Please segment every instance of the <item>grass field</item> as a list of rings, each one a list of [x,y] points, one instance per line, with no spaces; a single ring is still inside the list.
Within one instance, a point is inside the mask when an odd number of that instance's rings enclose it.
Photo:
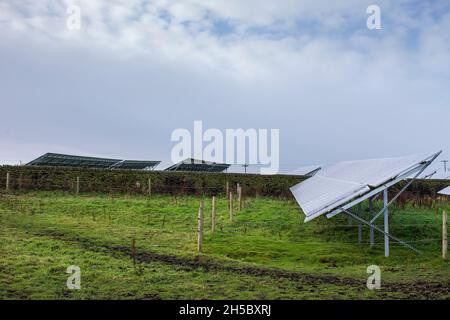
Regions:
[[[383,237],[376,233],[376,247],[370,250],[368,243],[368,228],[363,229],[364,244],[357,244],[357,228],[344,217],[330,219],[320,218],[304,225],[303,216],[294,201],[262,198],[245,199],[242,211],[236,213],[234,221],[230,223],[226,200],[219,197],[216,233],[210,234],[210,218],[211,198],[205,198],[205,236],[203,254],[198,254],[196,250],[197,213],[200,197],[142,196],[87,194],[77,196],[60,192],[0,193],[0,299],[386,299],[450,299],[450,264],[441,258],[441,208],[421,209],[410,207],[393,210],[391,216],[391,232],[422,250],[423,254],[419,255],[391,241],[391,258],[383,257]],[[381,268],[382,288],[371,292],[366,286],[368,265],[377,265]],[[67,277],[66,268],[74,264],[81,268],[81,290],[69,290],[66,286]],[[136,266],[131,257],[131,239],[136,241]]]

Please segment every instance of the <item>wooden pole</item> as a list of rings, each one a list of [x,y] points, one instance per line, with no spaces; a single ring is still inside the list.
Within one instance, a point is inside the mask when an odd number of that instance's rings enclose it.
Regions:
[[[447,212],[445,211],[443,211],[443,216],[442,235],[442,256],[445,261],[447,259],[448,247],[448,240],[447,229],[448,219]]]
[[[232,191],[230,191],[229,196],[229,209],[230,221],[233,222],[233,195]]]
[[[238,210],[240,213],[242,206],[242,189],[240,185],[238,183],[238,190],[237,188],[238,196]]]
[[[216,216],[216,198],[214,195],[212,198],[212,203],[211,220],[211,232],[213,233],[215,232]]]
[[[9,191],[10,178],[10,174],[8,171],[6,174],[6,191]]]
[[[80,179],[78,176],[76,179],[76,194],[78,195],[80,191]]]
[[[150,177],[148,180],[148,195],[151,196],[152,192],[152,188],[151,179]]]
[[[136,246],[135,239],[133,236],[131,244],[131,252],[133,263],[134,270],[136,271]]]
[[[229,183],[230,182],[226,181],[226,193],[225,195],[228,199],[229,193]]]
[[[204,218],[203,211],[204,207],[204,203],[202,200],[200,203],[198,214],[198,252],[202,252],[203,240],[203,230]]]

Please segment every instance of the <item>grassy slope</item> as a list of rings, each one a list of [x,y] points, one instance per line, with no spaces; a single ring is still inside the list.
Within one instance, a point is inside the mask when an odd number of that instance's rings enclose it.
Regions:
[[[356,243],[356,228],[348,225],[346,218],[320,219],[304,225],[296,204],[290,201],[266,199],[250,199],[245,202],[243,211],[236,214],[235,222],[230,223],[225,199],[219,199],[217,233],[212,235],[209,229],[210,199],[205,199],[206,210],[204,253],[199,257],[196,252],[196,218],[199,198],[187,197],[176,199],[168,196],[138,197],[95,195],[72,196],[68,194],[51,192],[37,192],[24,194],[0,195],[0,242],[0,298],[88,298],[111,299],[115,298],[210,299],[227,298],[252,299],[375,298],[450,298],[448,287],[450,282],[449,263],[440,259],[440,215],[437,210],[413,209],[395,210],[391,217],[392,233],[410,241],[424,251],[422,257],[392,242],[390,259],[383,258],[382,238],[377,235],[378,245],[373,249]],[[382,270],[383,289],[376,293],[365,289],[366,267],[373,264],[379,265]],[[82,272],[82,291],[70,291],[65,288],[65,269],[70,265],[80,265]],[[130,240],[135,237],[139,255],[136,271],[129,255]],[[364,228],[364,239],[368,239],[368,232]],[[282,271],[272,272],[272,267]]]

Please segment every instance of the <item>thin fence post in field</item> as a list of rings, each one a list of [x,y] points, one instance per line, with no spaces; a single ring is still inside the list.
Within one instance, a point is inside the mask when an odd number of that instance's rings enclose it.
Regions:
[[[213,233],[215,232],[216,216],[216,196],[213,196],[212,199],[212,203],[211,220],[211,232]]]
[[[136,272],[136,242],[134,237],[132,238],[131,247],[131,254],[133,262],[133,267]]]
[[[78,195],[80,191],[80,179],[77,175],[76,182],[76,195]]]
[[[10,174],[8,171],[6,174],[6,191],[9,191],[10,178]]]
[[[443,216],[442,235],[442,256],[445,261],[447,259],[448,247],[448,237],[447,232],[448,226],[447,228],[448,220],[447,212],[443,211]]]
[[[228,197],[229,193],[229,183],[230,182],[226,181],[226,191],[225,196]]]
[[[151,196],[152,192],[152,188],[151,179],[150,177],[148,180],[148,195]]]
[[[228,211],[230,208],[230,195],[229,184],[227,180],[226,191],[227,205]]]
[[[242,187],[238,184],[238,211],[240,212],[242,208]]]
[[[204,216],[204,212],[203,214],[204,208],[204,203],[202,200],[200,203],[198,214],[198,248],[197,246],[198,252],[202,252],[203,242],[203,234]]]
[[[229,209],[230,221],[233,222],[233,193],[234,192],[230,191],[229,196]]]

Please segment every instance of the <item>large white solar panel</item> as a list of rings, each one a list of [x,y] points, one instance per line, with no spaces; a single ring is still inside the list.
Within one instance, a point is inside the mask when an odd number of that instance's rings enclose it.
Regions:
[[[438,192],[438,194],[445,195],[446,195],[450,196],[450,186],[446,188],[445,188],[442,190]]]
[[[439,167],[435,166],[432,168],[430,167],[426,170],[420,175],[419,179],[423,179],[442,180],[450,180],[450,173],[449,171],[445,172],[442,168],[437,168]]]
[[[378,187],[403,175],[427,162],[434,158],[438,154],[422,154],[405,157],[377,159],[341,162],[323,169],[314,176],[292,187],[291,191],[305,214],[306,215],[305,222],[309,221],[323,214],[328,213],[346,203]]]
[[[321,168],[321,166],[319,165],[308,165],[310,166],[305,166],[297,168],[297,169],[292,171],[291,174],[296,175],[309,176],[307,175],[312,176],[318,172]]]

